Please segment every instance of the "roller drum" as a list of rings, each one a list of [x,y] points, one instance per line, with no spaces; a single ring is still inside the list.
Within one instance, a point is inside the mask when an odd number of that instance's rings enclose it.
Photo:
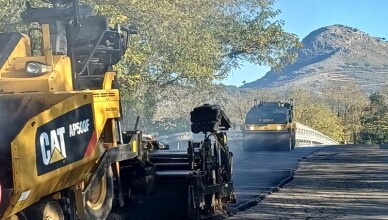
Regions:
[[[291,134],[288,132],[265,132],[262,131],[258,132],[244,132],[243,143],[243,147],[244,151],[290,151],[291,149]]]

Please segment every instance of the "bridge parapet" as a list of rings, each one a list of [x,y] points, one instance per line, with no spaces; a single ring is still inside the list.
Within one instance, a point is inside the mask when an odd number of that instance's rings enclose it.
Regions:
[[[322,144],[329,145],[338,144],[338,142],[331,138],[307,126],[297,122],[296,125],[296,139],[297,145],[311,145]],[[168,144],[173,143],[191,140],[195,140],[197,141],[203,139],[203,134],[194,134],[190,132],[183,132],[169,135],[165,135],[156,137],[160,142]],[[243,140],[243,135],[242,131],[238,130],[232,130],[226,131],[228,138],[228,140],[233,141]]]
[[[320,132],[315,130],[310,127],[297,122],[296,125],[296,140],[299,144],[300,145],[310,145],[323,144],[330,145],[337,144],[339,143],[330,137],[325,135]]]

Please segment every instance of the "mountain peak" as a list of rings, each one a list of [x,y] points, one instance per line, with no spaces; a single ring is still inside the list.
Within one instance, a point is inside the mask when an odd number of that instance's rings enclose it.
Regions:
[[[337,24],[330,26],[320,28],[312,32],[308,35],[302,40],[302,44],[304,45],[304,49],[301,51],[310,51],[314,53],[330,53],[334,51],[345,50],[349,50],[354,49],[352,44],[356,43],[365,43],[369,42],[373,39],[378,41],[380,39],[372,37],[366,33],[354,28],[342,25]]]
[[[244,84],[242,88],[252,88],[257,87],[261,88],[270,87],[298,86],[299,85],[314,88],[323,80],[338,80],[353,81],[363,86],[370,84],[380,83],[385,81],[388,73],[388,43],[380,38],[370,36],[370,35],[357,29],[343,25],[337,24],[320,28],[310,33],[302,40],[303,48],[298,50],[298,58],[295,63],[287,66],[282,70],[282,73],[269,72],[263,77],[253,82]]]

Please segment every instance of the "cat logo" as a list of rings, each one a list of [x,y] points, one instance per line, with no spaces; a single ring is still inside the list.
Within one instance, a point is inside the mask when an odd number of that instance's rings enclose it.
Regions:
[[[64,138],[65,131],[65,127],[63,127],[50,131],[50,134],[43,132],[40,135],[40,139],[39,137],[43,163],[46,165],[48,165],[56,162],[62,160],[66,159],[67,155],[66,154],[66,150]]]
[[[86,104],[62,115],[38,127],[36,132],[35,141],[35,150],[37,173],[40,176],[78,161],[89,156],[93,153],[96,146],[97,138],[97,134],[94,128],[93,113],[91,104]]]

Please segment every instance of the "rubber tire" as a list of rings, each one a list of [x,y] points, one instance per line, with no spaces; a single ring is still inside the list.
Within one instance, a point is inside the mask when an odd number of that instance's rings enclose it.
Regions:
[[[63,220],[65,219],[63,210],[61,205],[58,201],[51,199],[45,199],[47,200],[43,200],[39,201],[26,209],[26,211],[25,216],[21,212],[21,216],[17,216],[23,219],[23,217],[27,216],[26,217],[26,219],[41,220],[45,220],[43,215],[44,209],[48,203],[54,203],[60,207],[62,212]]]
[[[113,178],[113,173],[112,168],[110,165],[105,174],[105,178],[107,189],[106,194],[102,207],[97,210],[92,209],[88,206],[87,202],[87,198],[88,198],[91,192],[91,191],[86,192],[84,195],[84,212],[86,219],[101,220],[103,220],[107,218],[111,211],[113,206],[114,191]]]
[[[234,159],[233,156],[234,156],[232,152],[229,152],[229,158],[230,158],[229,162],[228,166],[229,164],[229,172],[231,176],[229,177],[232,178],[233,174]]]

